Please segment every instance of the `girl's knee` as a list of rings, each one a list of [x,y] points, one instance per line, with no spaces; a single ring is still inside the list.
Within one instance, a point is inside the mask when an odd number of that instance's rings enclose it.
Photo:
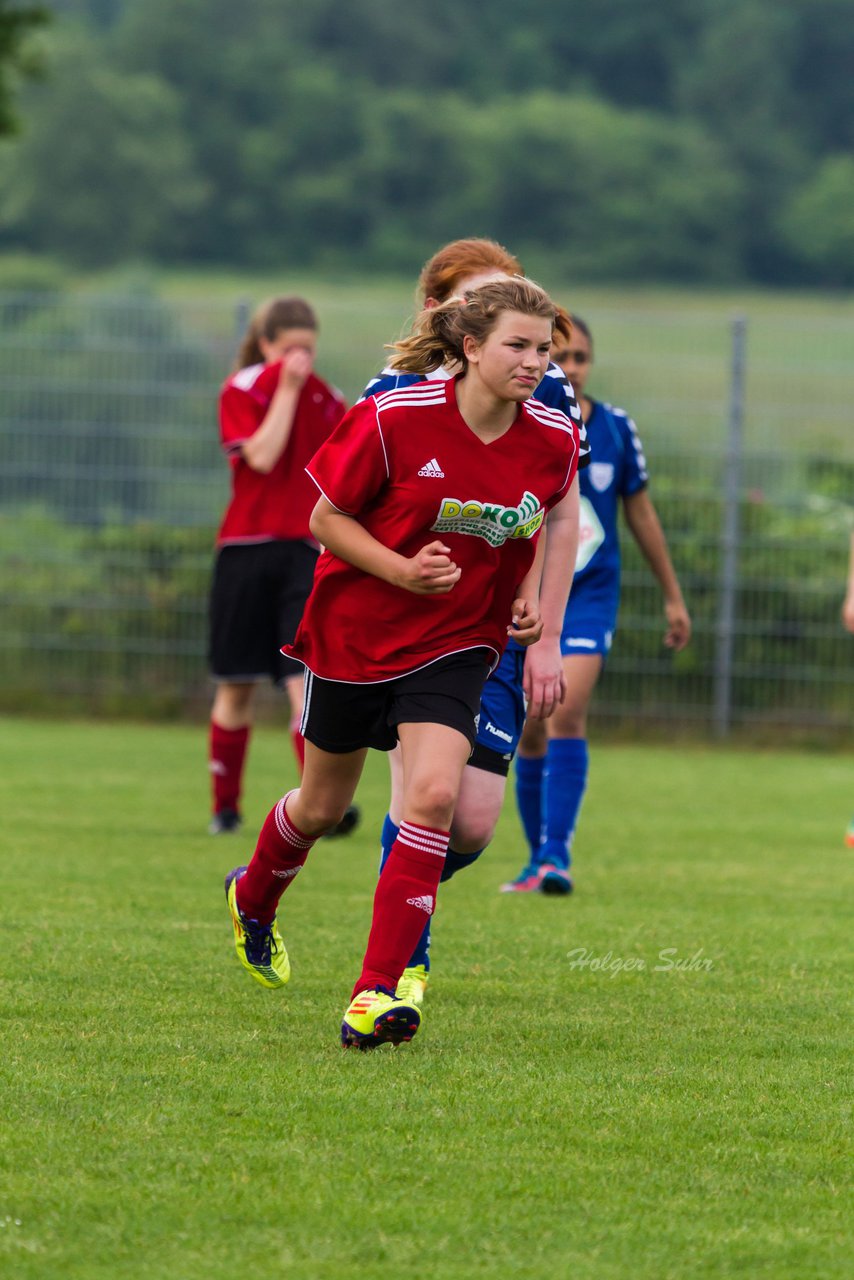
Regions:
[[[324,797],[300,797],[297,801],[288,803],[287,810],[289,818],[305,836],[314,838],[336,826],[342,820],[347,804],[334,798]]]
[[[557,710],[551,720],[551,736],[563,738],[577,738],[586,737],[587,708],[562,707]]]
[[[492,840],[496,824],[496,818],[490,813],[468,813],[464,816],[455,815],[452,830],[451,842],[454,848],[466,856],[482,851]]]
[[[539,756],[545,753],[547,736],[546,721],[531,718],[526,720],[519,743],[519,754],[523,756]]]
[[[433,779],[416,789],[408,796],[406,805],[407,811],[412,813],[412,820],[443,830],[449,829],[457,797],[458,788],[448,781],[441,779]]]

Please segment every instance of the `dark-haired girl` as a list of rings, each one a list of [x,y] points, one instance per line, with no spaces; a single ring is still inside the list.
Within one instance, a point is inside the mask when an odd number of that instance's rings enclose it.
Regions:
[[[280,653],[281,643],[293,639],[309,592],[319,549],[308,525],[317,494],[305,473],[305,465],[341,419],[347,407],[339,393],[313,373],[318,327],[314,309],[300,297],[279,297],[265,304],[252,318],[238,355],[237,368],[222,387],[219,404],[221,442],[231,467],[232,494],[219,531],[210,606],[209,662],[216,689],[210,720],[209,751],[213,811],[209,830],[215,835],[239,828],[242,782],[251,731],[254,694],[258,682],[269,678],[285,690],[290,703],[292,741],[300,769],[304,745],[298,728],[302,709],[302,665]]]
[[[634,423],[625,411],[584,395],[593,357],[593,340],[589,326],[578,316],[564,314],[568,323],[556,325],[552,356],[571,378],[581,405],[591,451],[591,464],[581,475],[581,517],[575,574],[560,641],[567,695],[548,721],[527,719],[516,762],[516,796],[523,827],[529,843],[529,858],[517,877],[501,887],[505,891],[567,895],[574,889],[570,871],[572,841],[586,785],[588,769],[587,718],[591,697],[602,672],[615,633],[620,593],[620,551],[618,523],[619,509],[661,588],[666,622],[665,645],[679,652],[690,640],[691,623],[657,512],[649,495],[646,458]]]

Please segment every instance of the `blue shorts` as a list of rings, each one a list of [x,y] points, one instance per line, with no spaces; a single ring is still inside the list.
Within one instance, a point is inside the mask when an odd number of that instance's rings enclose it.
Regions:
[[[482,693],[474,757],[471,762],[474,766],[487,767],[478,749],[485,748],[496,756],[496,766],[509,765],[516,751],[525,721],[525,701],[523,692],[524,648],[510,641],[496,669],[487,680]],[[491,771],[506,772],[503,767],[496,767]]]
[[[610,651],[615,629],[615,619],[600,616],[574,614],[565,618],[561,639],[561,655],[566,656],[581,654],[599,654],[605,659]]]

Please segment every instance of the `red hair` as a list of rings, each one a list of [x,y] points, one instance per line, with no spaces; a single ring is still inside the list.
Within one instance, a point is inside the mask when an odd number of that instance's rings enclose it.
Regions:
[[[567,343],[571,341],[573,330],[573,318],[567,310],[560,305],[556,305],[555,310],[556,312],[554,326],[554,340],[557,341],[561,337]]]
[[[419,276],[419,292],[422,303],[430,298],[441,304],[454,295],[459,282],[467,276],[490,271],[503,272],[510,276],[524,275],[521,263],[502,246],[493,240],[471,238],[453,241],[443,247],[426,262]]]

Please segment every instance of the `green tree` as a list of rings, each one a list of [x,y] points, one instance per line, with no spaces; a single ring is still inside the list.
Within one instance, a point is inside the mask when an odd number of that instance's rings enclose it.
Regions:
[[[731,277],[740,270],[740,187],[728,169],[721,148],[698,126],[650,112],[622,111],[595,100],[540,93],[522,100],[505,98],[467,117],[468,143],[464,153],[476,159],[469,180],[454,196],[461,220],[492,229],[532,262],[544,262],[574,278],[608,277],[628,279]]]
[[[0,136],[14,132],[18,122],[13,106],[13,94],[19,76],[33,75],[38,69],[39,63],[26,46],[27,38],[33,30],[45,22],[48,16],[47,12],[42,6],[30,6],[22,7],[11,0],[0,0]]]
[[[92,45],[82,36],[59,41],[53,49],[51,78],[28,94],[29,127],[25,138],[0,156],[0,236],[32,249],[55,251],[80,264],[96,266],[133,256],[186,254],[191,249],[193,220],[203,209],[207,187],[193,170],[192,152],[181,126],[177,99],[169,87],[152,75],[129,75],[101,64]]]
[[[259,265],[351,263],[409,268],[441,239],[476,231],[558,255],[574,275],[717,279],[740,272],[764,281],[801,280],[825,267],[801,252],[786,217],[824,162],[854,148],[854,4],[849,0],[623,0],[568,0],[523,22],[517,2],[494,0],[487,6],[441,0],[391,13],[383,0],[348,5],[318,0],[50,0],[58,31],[81,25],[89,44],[77,78],[60,41],[49,87],[26,96],[34,134],[8,150],[0,208],[0,234],[9,246],[39,248],[87,264],[135,254]],[[586,243],[566,241],[566,218],[586,220]]]
[[[787,85],[797,126],[810,153],[820,155],[854,150],[854,7],[849,0],[794,0],[797,28]]]
[[[850,155],[838,155],[827,158],[819,165],[813,177],[796,193],[780,218],[781,231],[793,257],[818,274],[823,283],[835,286],[850,286],[854,283],[854,159]]]

